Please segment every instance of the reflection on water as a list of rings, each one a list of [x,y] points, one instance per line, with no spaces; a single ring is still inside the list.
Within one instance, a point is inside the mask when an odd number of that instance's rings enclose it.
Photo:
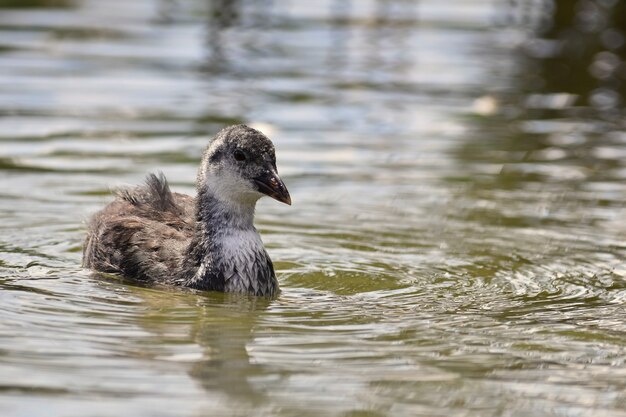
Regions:
[[[328,0],[323,2],[225,1],[16,1],[0,1],[0,370],[0,414],[13,416],[54,415],[279,415],[422,416],[626,415],[625,209],[624,3],[612,1],[370,1]],[[177,191],[192,193],[198,158],[209,137],[226,124],[242,122],[257,126],[275,140],[280,171],[293,194],[293,208],[261,201],[257,223],[276,266],[284,292],[275,300],[144,287],[110,277],[98,277],[79,269],[84,220],[110,199],[109,188],[141,181],[148,171],[163,170]]]

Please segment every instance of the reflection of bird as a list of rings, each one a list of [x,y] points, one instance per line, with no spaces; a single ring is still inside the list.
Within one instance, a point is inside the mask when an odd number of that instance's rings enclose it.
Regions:
[[[83,266],[103,272],[117,273],[143,281],[179,285],[200,289],[263,295],[273,295],[279,290],[272,263],[253,224],[255,205],[260,196],[267,195],[287,204],[291,204],[290,196],[276,169],[274,148],[272,142],[260,132],[244,125],[237,125],[221,130],[204,153],[197,181],[197,198],[171,192],[164,176],[148,175],[146,185],[120,192],[117,198],[91,219],[83,253]]]

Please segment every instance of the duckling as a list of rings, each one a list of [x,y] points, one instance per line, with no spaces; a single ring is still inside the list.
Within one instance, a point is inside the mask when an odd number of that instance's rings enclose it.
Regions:
[[[166,284],[208,290],[266,296],[274,296],[279,289],[272,262],[254,225],[254,214],[257,201],[264,196],[269,196],[280,202],[291,205],[290,195],[276,168],[275,150],[271,141],[259,131],[244,125],[226,127],[218,133],[204,152],[196,183],[197,193],[196,198],[171,191],[164,175],[148,175],[145,185],[119,191],[115,200],[94,215],[88,225],[88,231],[83,248],[83,267],[106,273],[113,273],[144,282]]]

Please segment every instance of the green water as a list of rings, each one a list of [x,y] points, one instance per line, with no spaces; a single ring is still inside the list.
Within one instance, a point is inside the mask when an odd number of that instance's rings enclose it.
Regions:
[[[532,41],[536,21],[519,18],[504,3],[475,0],[433,1],[240,2],[232,7],[196,1],[73,1],[0,2],[0,223],[0,415],[9,417],[68,416],[481,416],[626,416],[626,124],[621,103],[622,85],[605,76],[613,57],[587,51],[573,67],[544,56],[551,43]],[[119,279],[97,277],[79,267],[87,218],[110,200],[110,188],[139,183],[148,172],[163,171],[176,191],[192,193],[200,155],[210,136],[225,125],[242,122],[258,127],[272,138],[277,148],[278,168],[292,195],[293,207],[263,200],[257,208],[257,225],[276,267],[283,292],[274,300],[161,288],[144,288]]]

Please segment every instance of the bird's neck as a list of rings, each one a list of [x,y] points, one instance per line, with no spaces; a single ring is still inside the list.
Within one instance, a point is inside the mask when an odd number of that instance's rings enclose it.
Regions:
[[[188,277],[190,286],[201,289],[268,295],[273,294],[277,287],[272,266],[259,235],[253,224],[255,206],[256,202],[238,204],[218,199],[209,189],[199,190],[196,205],[196,231],[189,248],[187,263],[194,272]]]
[[[198,195],[196,203],[196,217],[206,236],[212,239],[219,239],[221,234],[236,230],[255,230],[254,225],[254,216],[256,201],[245,201],[241,202],[218,198],[212,190],[208,188],[203,188],[198,191]]]

